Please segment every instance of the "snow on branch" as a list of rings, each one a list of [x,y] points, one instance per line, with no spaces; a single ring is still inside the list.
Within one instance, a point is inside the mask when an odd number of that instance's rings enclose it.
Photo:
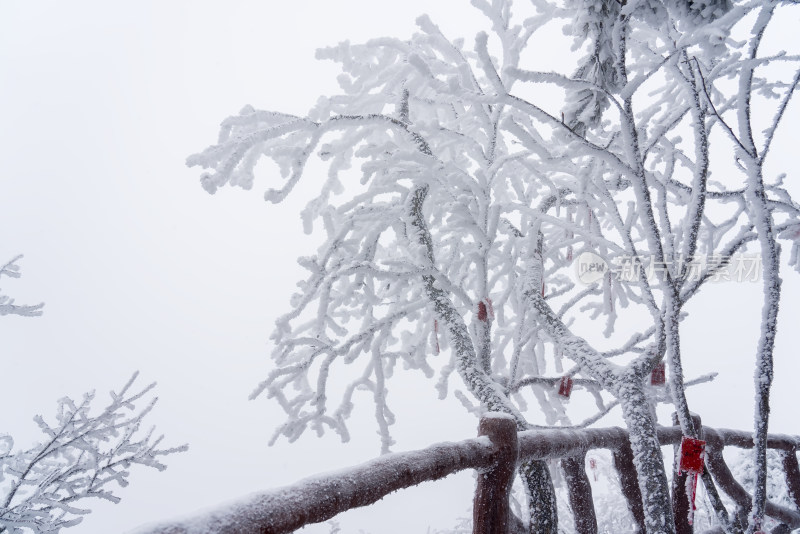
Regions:
[[[26,450],[14,450],[14,441],[10,435],[0,437],[0,532],[11,534],[32,530],[36,534],[55,533],[66,527],[77,525],[89,511],[84,502],[92,497],[117,503],[120,499],[115,493],[115,486],[127,487],[131,466],[140,465],[163,471],[167,466],[161,461],[164,456],[188,450],[188,446],[161,448],[162,436],[154,435],[154,428],[142,429],[142,421],[155,405],[157,398],[149,398],[156,383],[138,389],[134,385],[138,372],[118,392],[110,391],[111,400],[98,414],[92,410],[95,392],[87,393],[77,402],[67,396],[59,400],[55,420],[51,423],[39,414],[33,419],[46,436],[43,441]]]
[[[43,303],[35,305],[20,305],[16,304],[14,299],[0,293],[0,316],[5,315],[34,316],[38,316],[42,314]],[[4,276],[12,278],[21,278],[20,267],[16,264],[24,255],[18,255],[10,260],[4,265],[0,266],[0,279]]]

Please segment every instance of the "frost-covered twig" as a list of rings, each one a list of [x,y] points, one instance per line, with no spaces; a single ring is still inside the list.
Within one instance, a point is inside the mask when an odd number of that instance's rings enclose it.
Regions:
[[[0,293],[0,315],[38,316],[42,314],[43,303],[35,305],[20,305],[16,304],[14,299]],[[17,265],[17,261],[21,259],[24,255],[18,255],[0,267],[0,277],[5,276],[13,278],[17,278],[21,277],[20,267]]]
[[[41,415],[33,418],[46,436],[46,440],[26,450],[13,451],[14,442],[10,436],[0,436],[0,478],[3,482],[0,492],[0,533],[22,533],[24,527],[38,534],[58,532],[62,528],[77,525],[90,511],[83,502],[92,497],[119,503],[120,498],[114,494],[114,485],[126,487],[131,465],[141,465],[162,471],[167,468],[160,459],[170,454],[187,450],[187,446],[159,448],[164,436],[153,436],[154,429],[144,430],[140,428],[143,420],[153,407],[157,399],[146,400],[156,383],[138,389],[134,388],[136,373],[118,392],[110,391],[111,402],[98,413],[92,413],[93,392],[85,394],[79,403],[67,397],[59,400],[55,423],[48,423]],[[136,408],[140,402],[146,402],[142,408]]]

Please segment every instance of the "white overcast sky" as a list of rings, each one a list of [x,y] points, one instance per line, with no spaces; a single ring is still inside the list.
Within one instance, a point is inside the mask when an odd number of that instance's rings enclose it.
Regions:
[[[223,190],[212,198],[199,187],[199,171],[184,167],[185,157],[215,142],[220,121],[246,104],[300,114],[312,106],[318,95],[335,91],[335,65],[314,61],[314,49],[348,39],[355,42],[384,35],[409,36],[417,15],[426,12],[452,36],[473,36],[480,20],[464,0],[385,2],[358,0],[109,2],[0,0],[0,261],[23,252],[21,280],[1,280],[0,288],[22,303],[47,302],[41,318],[0,317],[0,431],[13,435],[21,448],[39,438],[32,416],[53,414],[57,398],[97,388],[99,400],[139,369],[142,383],[158,380],[159,405],[152,418],[171,444],[190,442],[190,452],[169,459],[166,473],[135,472],[118,505],[99,503],[73,534],[119,533],[141,524],[293,481],[311,474],[368,460],[380,451],[368,403],[355,417],[363,419],[349,444],[305,434],[298,443],[265,446],[282,415],[269,400],[247,401],[247,395],[269,368],[269,334],[300,274],[294,258],[316,250],[315,236],[303,236],[299,217],[303,188],[283,206],[267,205],[262,198],[266,176],[253,191]],[[720,370],[718,381],[690,392],[690,401],[708,425],[751,428],[752,366],[760,310],[759,285],[719,285],[709,288],[689,310],[700,317],[684,330],[687,376]],[[469,514],[473,479],[466,474],[387,498],[372,510],[348,514],[340,520],[345,532],[418,532],[451,526],[456,516]],[[474,436],[476,422],[453,400],[438,402],[430,382],[407,374],[389,398],[400,419],[394,430],[398,451]],[[786,272],[778,342],[772,429],[797,433],[795,390],[800,379],[796,347],[800,286],[797,273]],[[559,57],[543,47],[550,60]]]

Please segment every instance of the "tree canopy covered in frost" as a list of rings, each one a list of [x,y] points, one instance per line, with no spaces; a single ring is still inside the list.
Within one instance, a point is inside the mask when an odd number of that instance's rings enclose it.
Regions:
[[[797,51],[762,51],[761,43],[774,16],[797,7],[784,1],[666,0],[531,2],[513,16],[510,0],[473,0],[471,4],[485,15],[487,31],[468,41],[447,36],[425,15],[417,20],[419,30],[410,39],[378,38],[363,44],[344,43],[318,51],[318,58],[339,62],[341,94],[322,98],[305,117],[247,108],[223,122],[218,143],[187,160],[205,169],[200,182],[211,193],[226,185],[253,188],[257,163],[267,158],[278,167],[286,182],[267,190],[265,200],[279,203],[294,189],[312,157],[327,162],[329,172],[301,215],[307,232],[318,226],[325,236],[317,253],[298,259],[307,274],[273,333],[275,367],[254,392],[277,399],[288,416],[275,435],[295,440],[307,429],[336,431],[346,441],[355,390],[371,391],[384,452],[390,450],[393,415],[387,402],[387,384],[397,363],[426,373],[446,397],[451,373],[457,372],[467,393],[455,392],[470,410],[512,414],[521,430],[542,416],[546,425],[587,426],[619,404],[629,428],[649,532],[674,532],[666,475],[655,431],[654,401],[674,402],[685,435],[696,435],[684,393],[679,334],[687,304],[709,280],[756,273],[765,285],[762,336],[752,356],[756,363],[756,480],[754,506],[749,527],[730,518],[708,475],[703,478],[719,521],[728,531],[756,530],[763,516],[768,400],[780,288],[778,239],[787,239],[793,250],[789,263],[799,268],[800,207],[783,185],[784,176],[764,167],[800,76]],[[528,492],[530,532],[557,532],[557,518],[550,474],[542,462],[528,462],[519,469]],[[530,48],[536,33],[551,24],[564,25],[581,57],[565,72],[537,71],[537,51]],[[574,423],[557,388],[564,376],[596,399],[597,415]],[[359,374],[340,395],[329,393],[329,377],[347,365]],[[650,372],[664,360],[670,365],[667,391],[650,387]],[[536,92],[544,85],[560,96],[542,101]],[[588,342],[598,331],[609,339],[602,346]],[[576,276],[588,257],[597,269]],[[742,252],[760,253],[760,263],[740,257]]]

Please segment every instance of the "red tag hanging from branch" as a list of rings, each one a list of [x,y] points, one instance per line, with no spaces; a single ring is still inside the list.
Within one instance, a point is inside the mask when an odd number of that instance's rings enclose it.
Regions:
[[[562,376],[559,383],[558,393],[559,395],[568,399],[570,397],[573,385],[573,381],[571,377],[567,376]]]
[[[478,305],[478,314],[477,316],[480,321],[485,322],[490,318],[494,319],[494,314],[493,305],[491,299],[487,297],[486,299],[479,302]]]
[[[493,304],[491,299],[487,297],[485,300],[488,312],[490,318],[494,319],[495,315],[494,313]]]
[[[696,473],[702,473],[704,465],[704,451],[706,443],[705,441],[685,436],[683,436],[681,441],[679,469],[683,472]]]
[[[487,308],[486,304],[482,301],[481,300],[478,304],[478,314],[477,316],[480,321],[486,322],[488,318]]]
[[[665,373],[666,371],[664,362],[659,362],[651,372],[651,385],[657,386],[658,385],[665,385]]]
[[[698,475],[703,472],[704,460],[705,441],[689,437],[683,436],[681,442],[679,457],[679,471],[687,473],[686,482],[686,493],[689,500],[689,507],[688,522],[691,526],[693,523],[694,512],[696,509],[695,503],[697,480]]]
[[[589,463],[590,469],[593,473],[594,480],[597,481],[598,479],[597,471],[597,467],[595,458],[589,458]]]

